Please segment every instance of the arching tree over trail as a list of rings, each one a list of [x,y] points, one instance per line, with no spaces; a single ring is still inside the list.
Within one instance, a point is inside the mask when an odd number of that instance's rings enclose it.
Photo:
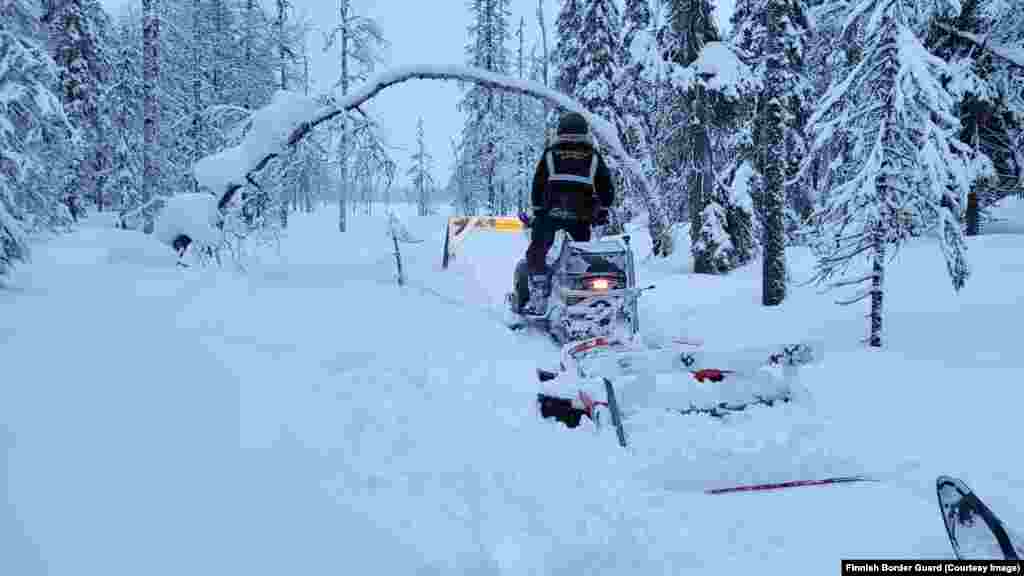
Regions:
[[[337,117],[351,112],[362,113],[360,106],[387,88],[412,80],[429,79],[467,82],[512,93],[531,96],[563,109],[580,113],[587,119],[597,136],[612,154],[639,184],[638,189],[649,206],[656,206],[660,200],[639,161],[626,153],[614,125],[587,110],[576,100],[536,82],[514,78],[471,67],[448,65],[413,65],[386,70],[340,98],[332,97],[323,106],[315,99],[292,93],[280,92],[274,102],[253,114],[251,130],[239,145],[207,157],[196,163],[194,171],[199,183],[220,195],[219,206],[222,211],[230,204],[236,192],[289,147],[298,144],[316,127]],[[672,249],[668,222],[661,218],[652,218],[650,225],[652,237],[661,240],[662,256],[670,256]],[[665,214],[661,209],[655,209],[651,214]]]

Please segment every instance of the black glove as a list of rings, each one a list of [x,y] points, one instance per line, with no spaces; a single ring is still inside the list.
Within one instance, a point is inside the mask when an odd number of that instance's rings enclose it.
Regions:
[[[599,207],[595,212],[593,223],[596,225],[607,225],[609,222],[609,212],[608,208],[603,207]]]

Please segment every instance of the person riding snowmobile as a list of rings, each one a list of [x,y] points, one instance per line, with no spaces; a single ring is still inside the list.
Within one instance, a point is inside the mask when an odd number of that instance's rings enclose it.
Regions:
[[[531,222],[532,234],[526,254],[529,300],[521,311],[528,315],[541,315],[545,312],[550,280],[545,257],[558,230],[565,230],[574,241],[585,242],[591,239],[591,224],[607,224],[609,209],[614,200],[614,189],[609,169],[595,148],[586,119],[578,113],[570,112],[560,117],[555,140],[545,150],[536,168],[531,195],[533,217]],[[526,299],[520,295],[520,302]]]

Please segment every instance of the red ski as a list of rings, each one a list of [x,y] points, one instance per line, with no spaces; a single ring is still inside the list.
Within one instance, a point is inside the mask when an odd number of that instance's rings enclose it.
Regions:
[[[878,480],[864,476],[846,476],[812,480],[801,480],[776,483],[772,483],[745,485],[724,488],[710,489],[705,491],[706,494],[718,494],[775,490],[798,487],[819,486],[845,483],[860,482],[878,482]]]

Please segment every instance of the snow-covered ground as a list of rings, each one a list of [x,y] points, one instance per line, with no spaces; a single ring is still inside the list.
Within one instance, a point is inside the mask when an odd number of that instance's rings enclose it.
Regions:
[[[755,408],[731,423],[651,412],[627,422],[631,451],[620,450],[612,435],[565,429],[536,417],[534,368],[557,358],[551,344],[535,335],[509,333],[501,324],[502,298],[527,239],[519,234],[474,233],[448,271],[439,269],[444,217],[402,216],[419,243],[402,246],[409,285],[397,287],[384,213],[351,217],[349,232],[337,234],[334,210],[294,218],[278,252],[269,251],[244,274],[225,269],[178,268],[168,248],[140,234],[90,226],[35,248],[33,263],[19,268],[0,299],[0,445],[6,455],[0,490],[0,574],[573,574],[787,573],[833,574],[840,558],[953,557],[935,504],[934,477],[944,473],[964,478],[1011,526],[1024,527],[1024,477],[1018,428],[1024,366],[1018,335],[1024,320],[1024,235],[996,234],[969,239],[973,276],[960,294],[952,293],[937,247],[922,239],[900,253],[887,278],[886,349],[870,351],[858,342],[866,330],[863,307],[839,307],[812,287],[795,287],[779,309],[759,308],[759,264],[723,278],[687,274],[684,258],[643,264],[641,278],[658,286],[642,303],[645,337],[699,336],[711,346],[728,347],[824,338],[826,359],[801,373],[810,397],[782,407]],[[716,496],[701,491],[740,482],[780,481],[864,473],[884,482]],[[789,254],[794,281],[807,277],[812,258],[802,249]]]

